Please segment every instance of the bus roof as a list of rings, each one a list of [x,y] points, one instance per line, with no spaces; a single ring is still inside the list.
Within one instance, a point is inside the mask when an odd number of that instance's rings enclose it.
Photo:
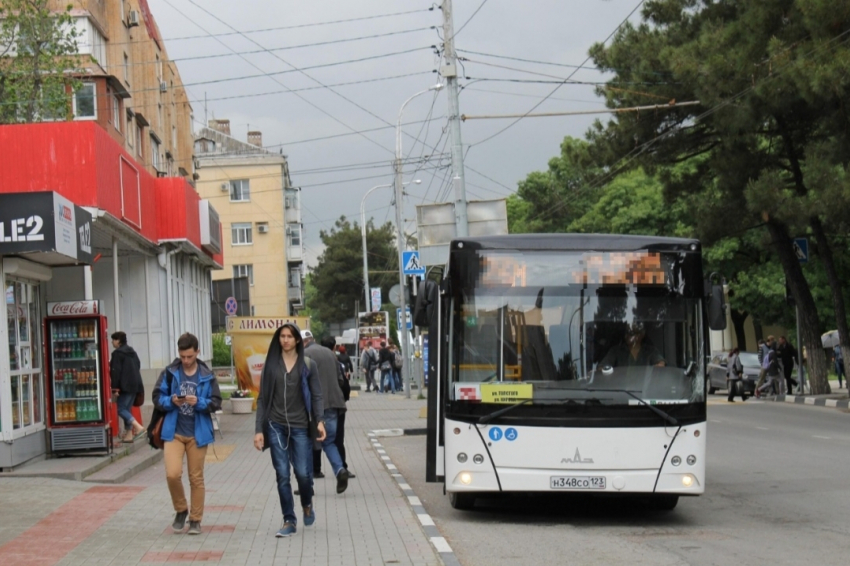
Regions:
[[[599,234],[558,233],[554,234],[516,234],[458,238],[451,242],[451,251],[467,249],[478,250],[489,250],[570,251],[625,251],[645,249],[677,251],[697,251],[701,248],[698,240],[681,238],[620,234]]]

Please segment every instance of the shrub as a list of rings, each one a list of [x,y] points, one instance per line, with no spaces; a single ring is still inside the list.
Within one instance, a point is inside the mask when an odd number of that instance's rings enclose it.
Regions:
[[[231,364],[231,353],[230,346],[227,345],[225,341],[225,334],[212,334],[212,341],[213,351],[212,366],[217,367],[229,367]]]

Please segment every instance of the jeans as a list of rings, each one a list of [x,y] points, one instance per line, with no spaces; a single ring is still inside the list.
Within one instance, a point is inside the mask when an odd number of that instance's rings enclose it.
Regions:
[[[135,393],[119,393],[117,400],[117,407],[118,415],[123,419],[125,431],[131,431],[133,428],[132,424],[136,421],[131,412],[135,398]]]
[[[290,464],[294,470],[300,493],[300,501],[302,507],[312,506],[313,488],[312,461],[312,441],[309,437],[308,428],[292,428],[270,421],[268,425],[271,457],[276,474],[277,488],[284,521],[296,525],[297,519],[294,510],[294,500],[290,480]]]
[[[346,460],[346,454],[344,444],[346,411],[342,410],[338,410],[338,419],[336,433],[334,442],[338,450],[342,464],[345,469],[349,469]]]
[[[338,409],[325,409],[323,417],[326,434],[326,438],[322,442],[322,448],[331,464],[332,470],[335,478],[339,474],[340,470],[344,469],[342,458],[335,443],[338,420]]]
[[[381,369],[381,384],[380,391],[384,391],[385,389],[389,389],[394,393],[396,390],[395,381],[393,375],[392,370],[389,369],[385,370]]]
[[[395,387],[398,392],[402,389],[401,378],[401,370],[399,369],[395,369],[395,368],[392,370],[393,374],[393,378],[395,383]]]
[[[173,441],[164,442],[163,454],[167,483],[175,512],[189,511],[189,520],[201,522],[203,517],[205,497],[204,468],[207,446],[198,448],[194,437],[187,437],[180,435],[175,435]],[[190,497],[191,505],[187,504],[182,478],[184,453],[186,457],[190,487]]]
[[[846,382],[846,377],[844,374],[844,366],[843,359],[836,359],[834,362],[837,376],[839,384],[839,388],[843,387],[842,386],[842,377],[844,377]]]

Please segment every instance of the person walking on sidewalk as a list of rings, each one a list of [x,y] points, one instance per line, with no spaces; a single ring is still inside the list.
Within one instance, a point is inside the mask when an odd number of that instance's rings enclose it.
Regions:
[[[261,452],[270,447],[272,464],[276,473],[276,482],[283,518],[283,524],[276,537],[287,537],[296,533],[297,519],[294,510],[294,500],[290,479],[291,467],[294,471],[299,488],[305,526],[313,525],[317,516],[313,505],[312,440],[323,441],[325,437],[323,396],[316,363],[304,355],[304,346],[301,332],[296,324],[287,322],[277,329],[270,344],[262,374],[256,411],[254,447]]]
[[[797,386],[798,382],[792,377],[793,369],[795,362],[799,363],[797,349],[789,342],[785,336],[780,336],[779,340],[778,351],[779,358],[781,362],[783,372],[783,376],[785,381],[787,394],[792,394],[793,388]]]
[[[780,365],[777,352],[770,347],[765,354],[764,361],[765,379],[765,383],[755,390],[755,395],[758,399],[766,392],[772,391],[774,394],[778,394],[780,389]],[[773,343],[769,337],[771,344]]]
[[[833,347],[833,360],[836,372],[839,385],[839,389],[842,388],[842,376],[846,380],[843,357],[841,348],[840,344]],[[850,382],[848,382],[848,389],[850,389]]]
[[[378,361],[381,372],[381,376],[379,393],[384,393],[388,391],[395,395],[396,390],[392,367],[394,361],[394,357],[386,342],[382,340]]]
[[[742,401],[746,401],[747,397],[742,383],[743,375],[743,365],[739,358],[739,349],[735,348],[728,354],[727,365],[727,384],[728,392],[727,401],[731,403],[736,395],[740,394]]]
[[[161,436],[164,443],[164,460],[167,483],[176,515],[172,527],[175,532],[182,532],[188,515],[189,523],[188,535],[196,535],[201,533],[205,496],[204,469],[207,446],[215,441],[211,415],[221,407],[221,395],[218,383],[210,368],[198,358],[199,346],[198,338],[188,332],[179,337],[177,344],[179,357],[162,371],[154,387],[153,400],[156,407],[165,413]],[[184,454],[187,462],[191,505],[187,504],[182,478]]]
[[[144,387],[140,371],[141,362],[134,349],[127,344],[126,332],[118,331],[111,335],[112,343],[114,349],[110,361],[110,371],[111,387],[113,392],[117,392],[117,410],[124,423],[124,433],[120,440],[129,443],[145,434],[145,427],[136,421],[131,411],[138,392],[144,397]]]
[[[341,388],[346,405],[350,398],[350,378],[353,371],[352,363],[349,357],[347,356],[345,347],[341,344],[336,350],[338,363],[341,369]],[[345,433],[345,424],[347,411],[347,407],[338,411],[338,419],[335,442],[341,458],[343,466],[347,472],[349,480],[355,478],[355,474],[349,471],[344,443]],[[336,341],[331,335],[322,340],[322,345],[334,350]]]
[[[344,466],[341,456],[335,442],[340,411],[345,411],[346,407],[341,385],[342,374],[341,369],[335,355],[332,350],[320,344],[316,343],[312,334],[308,329],[302,333],[304,340],[304,355],[314,361],[317,367],[322,393],[324,410],[323,417],[326,434],[319,447],[314,447],[313,462],[313,472],[315,477],[322,477],[320,468],[321,464],[321,451],[323,451],[330,462],[334,476],[337,481],[336,491],[339,495],[347,489],[348,481],[348,473]]]
[[[366,345],[361,354],[360,361],[360,371],[365,374],[366,388],[367,393],[380,388],[374,385],[374,373],[377,360],[377,356],[370,342],[367,342]]]

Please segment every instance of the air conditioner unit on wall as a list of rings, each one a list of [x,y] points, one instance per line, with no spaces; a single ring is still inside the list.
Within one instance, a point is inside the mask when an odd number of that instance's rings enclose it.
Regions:
[[[139,11],[135,10],[130,10],[128,16],[128,26],[132,27],[140,25],[140,16]]]
[[[258,227],[258,232],[262,234],[268,233],[269,231],[269,226],[266,224],[259,224]]]
[[[229,191],[229,184],[227,183],[221,183],[220,189],[222,192],[226,192]]]

